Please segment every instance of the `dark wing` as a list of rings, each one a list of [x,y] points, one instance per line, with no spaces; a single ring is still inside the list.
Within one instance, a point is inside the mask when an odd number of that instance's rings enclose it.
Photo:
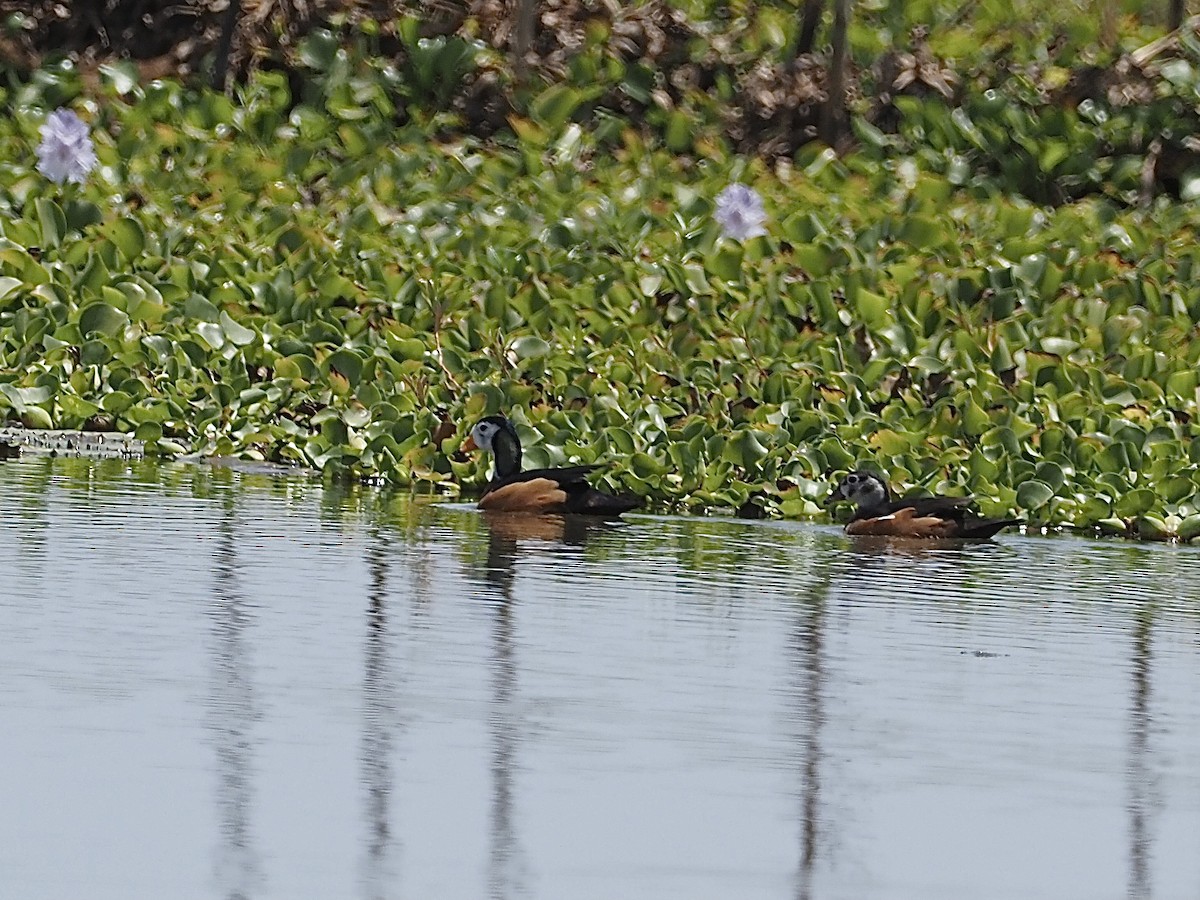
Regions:
[[[1019,519],[975,519],[969,518],[964,520],[959,533],[962,538],[989,539],[1002,529],[1009,526],[1018,526],[1024,523]]]
[[[893,514],[902,509],[913,509],[917,517],[933,517],[961,522],[972,502],[972,498],[930,497],[915,497],[892,501],[878,511],[872,509],[872,517]]]
[[[599,467],[598,465],[582,465],[569,467],[537,469],[520,472],[506,478],[491,483],[486,490],[490,492],[507,485],[539,479],[547,479],[556,483],[565,490],[578,489],[578,486],[586,486],[586,476]]]

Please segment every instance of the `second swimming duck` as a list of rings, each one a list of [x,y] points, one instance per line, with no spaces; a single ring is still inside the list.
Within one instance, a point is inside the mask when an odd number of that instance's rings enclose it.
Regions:
[[[831,494],[830,501],[849,500],[858,505],[845,530],[847,534],[856,535],[926,538],[989,539],[1004,527],[1021,524],[1021,520],[980,518],[970,512],[971,498],[927,497],[893,500],[886,482],[874,473],[859,470],[846,475]]]

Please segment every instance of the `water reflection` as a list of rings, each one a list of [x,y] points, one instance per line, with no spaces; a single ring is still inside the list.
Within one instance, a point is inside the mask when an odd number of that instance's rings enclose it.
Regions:
[[[388,624],[387,587],[390,565],[386,546],[378,531],[374,529],[365,553],[369,577],[363,686],[363,729],[361,751],[362,781],[366,788],[366,815],[367,837],[364,866],[365,897],[380,900],[388,895],[388,888],[396,879],[392,863],[394,845],[390,820],[390,805],[393,785],[392,754],[397,689],[392,673]]]
[[[1149,760],[1151,677],[1151,641],[1155,608],[1151,601],[1135,611],[1134,636],[1132,651],[1132,689],[1131,693],[1129,779],[1130,880],[1128,894],[1130,900],[1145,900],[1152,896],[1150,870],[1152,838],[1149,825],[1153,804],[1152,772]]]
[[[805,729],[799,737],[800,787],[800,851],[795,893],[797,900],[810,900],[814,895],[813,881],[819,846],[821,763],[823,756],[821,738],[825,721],[824,694],[825,669],[823,651],[829,591],[832,580],[828,566],[824,566],[815,575],[812,587],[798,602],[796,620],[790,633],[789,648],[793,657],[792,671],[796,682],[795,694],[797,703],[795,721]]]
[[[1196,751],[1200,554],[1194,549],[1013,536],[971,549],[865,543],[810,525],[639,517],[617,528],[586,520],[426,509],[362,489],[340,492],[311,481],[281,484],[179,466],[98,468],[20,460],[0,465],[0,712],[0,754],[23,774],[0,785],[0,865],[10,894],[31,900],[179,896],[248,900],[271,896],[457,897],[626,896],[824,900],[871,896],[1047,899],[1125,891],[1130,900],[1196,895],[1194,843],[1200,820]]]
[[[251,676],[251,643],[248,632],[254,621],[253,611],[240,592],[236,502],[232,494],[223,499],[223,511],[213,555],[215,588],[214,601],[209,610],[213,642],[213,673],[209,698],[210,727],[217,755],[217,807],[220,832],[215,875],[221,894],[229,900],[249,900],[260,882],[260,868],[254,844],[251,814],[255,773],[253,741],[256,716],[254,691]]]
[[[514,650],[515,583],[520,540],[550,542],[562,540],[568,526],[563,516],[535,516],[507,513],[483,512],[482,516],[487,530],[487,554],[484,578],[498,596],[490,599],[491,627],[491,695],[488,714],[490,737],[489,769],[491,781],[489,816],[488,889],[492,900],[506,900],[519,894],[519,847],[515,830],[513,799],[517,763],[516,754],[520,736],[515,700],[517,685],[517,667]]]

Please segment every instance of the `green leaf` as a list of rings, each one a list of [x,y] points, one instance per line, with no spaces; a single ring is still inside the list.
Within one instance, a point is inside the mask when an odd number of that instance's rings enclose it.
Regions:
[[[184,304],[184,314],[190,318],[198,319],[205,322],[215,323],[219,321],[220,313],[216,306],[204,297],[198,294],[190,294]]]
[[[1157,502],[1157,496],[1152,490],[1145,488],[1133,490],[1118,498],[1114,506],[1114,510],[1117,516],[1124,518],[1130,518],[1144,514],[1154,507]]]
[[[916,215],[906,217],[898,235],[898,239],[918,249],[923,249],[938,246],[945,242],[945,227],[942,220],[923,216]]]
[[[568,120],[583,100],[582,94],[576,89],[563,82],[551,86],[538,95],[530,105],[530,114],[534,121],[552,133],[556,133]]]
[[[759,439],[758,435],[752,429],[743,429],[738,431],[726,441],[722,451],[722,458],[735,465],[748,469],[754,468],[769,452]]]
[[[118,335],[129,323],[129,318],[126,313],[107,303],[98,302],[90,305],[81,310],[79,318],[79,329],[84,338],[93,334]]]
[[[1043,461],[1037,464],[1034,474],[1035,479],[1046,484],[1055,492],[1061,489],[1065,482],[1065,474],[1061,466],[1053,462]]]
[[[107,411],[116,414],[123,413],[133,405],[134,401],[133,397],[124,391],[114,391],[107,394],[102,398],[101,403],[102,408]]]
[[[3,300],[19,288],[23,286],[24,282],[20,279],[9,276],[0,276],[0,300]]]
[[[1046,483],[1036,480],[1028,480],[1019,485],[1016,492],[1016,502],[1019,507],[1028,510],[1035,510],[1045,505],[1054,495],[1054,490]]]
[[[27,428],[44,429],[49,429],[55,427],[50,412],[39,406],[28,406],[20,413],[22,422]]]
[[[1177,529],[1177,533],[1180,540],[1189,542],[1200,536],[1200,515],[1193,515],[1184,519]]]
[[[870,328],[875,329],[883,328],[891,323],[890,303],[887,298],[879,294],[860,288],[854,292],[854,305],[859,319]]]
[[[223,330],[216,323],[206,322],[200,322],[195,327],[196,334],[204,340],[212,350],[220,350],[225,344],[225,338]]]
[[[536,336],[529,335],[516,339],[512,344],[512,351],[519,360],[523,360],[545,356],[551,352],[551,346],[544,340]]]
[[[110,85],[117,94],[122,95],[130,93],[138,86],[138,70],[131,60],[119,60],[100,65],[99,70],[104,81]]]
[[[226,337],[236,346],[246,346],[254,342],[257,335],[254,331],[239,324],[225,311],[220,311],[219,322]]]
[[[740,281],[744,248],[740,243],[724,242],[716,252],[710,253],[706,259],[706,268],[710,273],[727,282]]]
[[[328,356],[324,362],[324,368],[328,371],[335,370],[343,376],[352,385],[356,385],[360,380],[363,368],[363,358],[358,354],[348,349],[339,349]]]
[[[325,72],[331,67],[336,57],[339,45],[337,37],[327,28],[313,28],[299,43],[299,58],[304,65],[319,72]]]
[[[1015,368],[1015,363],[1007,342],[1003,337],[999,337],[996,341],[990,360],[990,365],[993,372],[1000,375],[1010,371]]]
[[[131,261],[138,257],[145,249],[146,241],[145,233],[136,219],[129,217],[118,218],[109,228],[109,238],[127,260]]]
[[[910,439],[890,429],[878,429],[870,435],[868,442],[882,453],[888,456],[898,456],[908,451],[912,445]]]
[[[1137,532],[1139,537],[1145,540],[1153,540],[1162,541],[1169,540],[1174,536],[1171,527],[1162,519],[1156,516],[1147,515],[1140,517],[1137,521]]]
[[[66,219],[62,209],[52,200],[48,198],[38,198],[35,202],[35,209],[40,228],[42,247],[58,248],[67,230]]]

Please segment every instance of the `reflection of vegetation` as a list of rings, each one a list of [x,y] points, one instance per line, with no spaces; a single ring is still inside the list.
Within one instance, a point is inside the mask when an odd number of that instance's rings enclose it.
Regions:
[[[800,847],[795,896],[800,900],[809,900],[814,895],[813,877],[822,837],[821,789],[823,778],[821,763],[825,756],[822,740],[826,717],[825,698],[827,667],[825,646],[828,602],[833,582],[831,559],[827,556],[816,562],[810,585],[796,606],[796,619],[789,641],[789,648],[792,654],[795,702],[795,724],[797,728],[800,810],[799,817]]]
[[[720,85],[682,89],[654,116],[656,70],[611,63],[609,33],[595,37],[549,88],[531,76],[510,136],[487,148],[468,136],[454,98],[417,91],[425,54],[451,53],[467,84],[489,57],[486,48],[422,36],[414,19],[374,38],[353,18],[310,31],[291,61],[305,77],[258,71],[230,97],[159,80],[139,86],[130,67],[108,67],[94,85],[100,111],[91,117],[104,178],[64,197],[34,174],[31,148],[45,108],[75,101],[85,86],[71,66],[46,67],[2,93],[0,179],[0,415],[34,426],[120,428],[166,453],[236,454],[445,489],[482,478],[481,464],[456,457],[457,423],[502,410],[514,414],[532,465],[619,460],[602,479],[666,508],[734,508],[746,514],[819,515],[829,473],[874,455],[900,486],[976,493],[985,513],[1159,537],[1200,533],[1200,452],[1191,441],[1199,384],[1197,211],[1153,194],[1200,192],[1200,172],[1182,135],[1195,132],[1200,43],[1154,47],[1121,68],[1079,77],[1096,24],[1087,21],[1028,64],[1012,61],[1047,35],[1025,21],[974,47],[960,37],[971,21],[932,32],[909,62],[916,66],[880,114],[856,107],[857,151],[841,157],[809,144],[784,167],[748,165],[733,154]],[[739,11],[727,25],[736,40],[716,67],[740,86],[753,61],[793,52],[800,22],[769,6]],[[770,235],[740,245],[718,237],[712,198],[733,179],[753,183],[767,199]],[[851,25],[851,55],[888,46],[918,22],[906,4],[891,4]],[[618,86],[634,105],[604,110],[580,85]],[[627,13],[644,35],[659,27],[648,5]],[[405,74],[383,53],[400,42]],[[997,16],[991,4],[974,4],[978,22]],[[1120,39],[1134,47],[1149,34],[1130,31]],[[938,66],[957,57],[953,79]]]

